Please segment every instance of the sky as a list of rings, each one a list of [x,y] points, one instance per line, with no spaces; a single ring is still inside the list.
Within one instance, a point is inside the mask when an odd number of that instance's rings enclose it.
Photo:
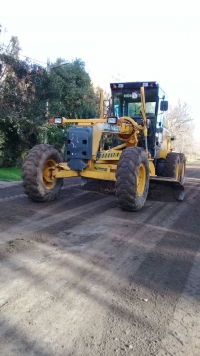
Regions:
[[[0,42],[8,43],[11,36],[18,36],[23,55],[41,61],[44,67],[48,57],[52,63],[58,58],[70,61],[76,58],[80,58],[85,62],[86,68],[95,86],[100,86],[109,92],[109,83],[114,81],[157,81],[168,96],[170,104],[175,105],[179,99],[190,106],[196,129],[195,138],[200,140],[199,89],[200,73],[200,6],[198,0],[170,0],[164,2],[160,0],[145,0],[141,1],[131,0],[103,0],[97,1],[93,0],[60,0],[56,1],[38,0],[31,2],[23,0],[7,0],[1,4],[0,20],[3,30],[0,38]]]

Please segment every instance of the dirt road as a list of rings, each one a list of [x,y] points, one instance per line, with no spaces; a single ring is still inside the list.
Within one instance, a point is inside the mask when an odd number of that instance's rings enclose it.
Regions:
[[[200,163],[196,162],[187,165],[186,198],[182,203],[173,200],[170,196],[152,195],[141,212],[129,213],[119,210],[114,195],[106,195],[79,189],[79,179],[67,179],[58,200],[50,203],[34,203],[26,198],[20,183],[6,188],[0,185],[0,350],[0,356],[70,356],[130,355],[139,356],[200,355]]]

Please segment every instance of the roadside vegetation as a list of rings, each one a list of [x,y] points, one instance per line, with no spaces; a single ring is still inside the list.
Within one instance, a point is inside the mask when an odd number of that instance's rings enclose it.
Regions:
[[[86,71],[84,62],[80,59],[69,62],[64,59],[58,58],[56,62],[49,64],[47,69],[27,59],[23,60],[20,59],[20,45],[17,37],[12,37],[8,46],[0,45],[0,167],[20,167],[27,151],[35,145],[41,143],[48,143],[54,145],[60,150],[64,152],[66,133],[69,127],[56,127],[48,123],[48,119],[53,116],[63,116],[67,118],[90,118],[99,116],[99,93],[93,86],[89,75]]]
[[[21,178],[22,170],[19,168],[0,168],[0,182],[1,180],[10,181],[8,180],[15,181],[20,181],[23,179]]]

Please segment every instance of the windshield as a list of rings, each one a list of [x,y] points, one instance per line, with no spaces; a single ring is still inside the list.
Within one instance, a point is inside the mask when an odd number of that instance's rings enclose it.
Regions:
[[[132,91],[128,90],[130,91],[123,92],[125,91],[115,92],[114,91],[113,95],[114,115],[120,117],[124,116],[128,116],[134,118],[134,116],[141,115],[141,97],[140,90],[136,90]],[[150,113],[155,115],[156,109],[156,103],[158,95],[158,92],[155,90],[151,90],[149,91],[145,91],[145,104],[146,114]]]

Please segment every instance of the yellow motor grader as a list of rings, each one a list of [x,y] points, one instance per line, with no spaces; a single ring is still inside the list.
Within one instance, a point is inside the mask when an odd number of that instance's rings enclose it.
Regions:
[[[112,103],[112,115],[104,117],[103,112],[103,98],[100,94],[100,118],[88,119],[69,119],[62,117],[55,117],[49,120],[53,125],[64,125],[70,123],[75,124],[68,130],[66,148],[66,159],[64,163],[61,155],[55,147],[47,144],[36,145],[28,153],[24,162],[22,175],[25,192],[32,201],[51,201],[57,198],[63,183],[63,178],[76,177],[81,177],[85,179],[95,179],[115,182],[116,195],[119,205],[123,210],[132,211],[138,211],[144,206],[148,193],[150,181],[165,182],[170,183],[176,193],[177,199],[181,201],[184,197],[185,155],[172,151],[172,138],[170,132],[164,127],[165,115],[169,105],[165,94],[156,82],[128,82],[124,83],[111,83]],[[103,134],[110,135],[115,143],[105,151]]]

